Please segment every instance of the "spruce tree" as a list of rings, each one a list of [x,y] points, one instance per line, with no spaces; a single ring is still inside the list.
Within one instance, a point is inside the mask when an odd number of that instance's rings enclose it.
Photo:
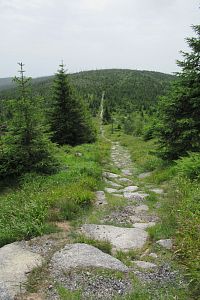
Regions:
[[[177,74],[177,79],[167,96],[161,98],[159,105],[159,111],[158,116],[159,116],[157,129],[159,141],[160,154],[163,158],[172,160],[187,154],[188,151],[200,151],[200,25],[193,26],[193,28],[196,33],[196,37],[187,38],[187,42],[192,52],[188,53],[182,52],[184,59],[183,61],[178,61],[177,64],[182,68],[181,72]]]
[[[53,134],[52,138],[54,142],[58,143],[60,145],[69,144],[73,146],[84,143],[89,143],[95,141],[96,134],[92,122],[91,118],[87,109],[82,100],[76,96],[71,86],[62,62],[57,73],[56,72],[53,88],[52,106],[52,110],[50,119],[51,127]]]
[[[3,149],[0,154],[0,178],[12,175],[16,176],[26,172],[37,172],[50,173],[56,169],[57,165],[56,158],[55,160],[53,153],[56,147],[49,141],[49,135],[47,132],[47,128],[44,124],[44,117],[42,107],[42,98],[31,97],[30,86],[31,79],[24,76],[23,64],[19,62],[20,68],[20,76],[14,79],[18,86],[19,90],[18,94],[19,94],[18,98],[9,101],[9,107],[10,117],[7,123],[6,131],[2,137]]]
[[[106,124],[107,124],[111,123],[112,119],[111,111],[110,110],[109,106],[107,102],[106,101],[104,105],[103,116],[103,123]]]

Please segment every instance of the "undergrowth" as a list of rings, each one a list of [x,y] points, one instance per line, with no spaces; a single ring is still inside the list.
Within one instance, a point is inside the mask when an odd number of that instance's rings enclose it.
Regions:
[[[10,186],[0,194],[0,246],[18,240],[27,239],[50,232],[56,229],[51,225],[55,221],[70,220],[76,218],[83,212],[90,207],[93,202],[95,192],[101,183],[101,161],[107,157],[108,153],[107,145],[98,142],[94,144],[86,144],[72,148],[73,147],[64,147],[59,149],[58,158],[62,165],[62,170],[53,175],[47,176],[42,176],[32,173],[24,175],[17,186]]]

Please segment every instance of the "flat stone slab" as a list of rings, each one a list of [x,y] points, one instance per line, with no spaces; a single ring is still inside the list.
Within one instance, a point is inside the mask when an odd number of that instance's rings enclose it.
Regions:
[[[128,267],[123,264],[122,262],[108,254],[107,254],[96,248],[87,244],[77,243],[75,244],[67,244],[63,249],[59,251],[54,254],[51,260],[51,265],[54,271],[58,270],[59,273],[60,270],[67,271],[73,269],[82,269],[90,267],[110,269],[124,272],[128,271]]]
[[[153,269],[157,267],[157,265],[153,263],[142,261],[134,261],[134,264],[138,267],[146,270],[147,269]]]
[[[156,243],[167,249],[170,249],[168,250],[172,249],[173,243],[172,245],[172,240],[170,239],[160,239],[162,240],[158,240]]]
[[[114,173],[108,172],[103,172],[103,175],[104,177],[109,179],[121,177],[119,175]]]
[[[5,246],[0,249],[0,300],[13,300],[17,294],[24,290],[24,284],[27,279],[27,274],[31,271],[36,267],[41,266],[43,261],[40,255],[32,252],[25,249],[17,243],[13,243]]]
[[[109,187],[105,188],[105,190],[106,192],[111,194],[114,193],[118,193],[119,191],[119,190],[112,188],[107,188]]]
[[[139,205],[141,206],[137,206],[135,209],[135,212],[136,214],[144,211],[148,211],[149,209],[150,208],[146,205]]]
[[[121,182],[127,183],[131,183],[133,182],[129,179],[124,177],[122,177],[117,179]]]
[[[123,191],[124,192],[134,192],[140,188],[137,186],[128,186],[124,188]]]
[[[129,200],[136,200],[140,201],[144,200],[148,195],[149,197],[149,195],[145,193],[135,192],[124,192],[124,197]]]
[[[99,205],[103,205],[107,204],[106,195],[105,197],[105,192],[103,191],[97,191],[96,194],[96,204]]]
[[[133,227],[142,229],[146,230],[145,229],[155,226],[157,224],[154,222],[149,222],[145,223],[135,223],[134,222]]]
[[[120,188],[123,186],[119,184],[107,179],[108,178],[105,178],[105,182],[113,187],[117,187]]]
[[[125,251],[133,249],[141,249],[145,244],[147,240],[148,236],[147,232],[141,229],[137,228],[129,228],[117,227],[109,225],[84,224],[82,228],[82,232],[88,237],[93,239],[105,241],[109,241],[112,245],[115,251],[116,250],[120,250]]]

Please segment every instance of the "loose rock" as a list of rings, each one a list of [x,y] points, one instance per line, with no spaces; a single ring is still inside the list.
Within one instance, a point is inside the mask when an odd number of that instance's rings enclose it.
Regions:
[[[121,177],[119,175],[114,173],[108,172],[103,172],[103,175],[104,177],[109,179],[110,178],[116,178]]]
[[[168,250],[172,249],[173,243],[172,245],[172,240],[170,239],[160,239],[162,240],[158,240],[156,243],[167,249],[170,249]]]

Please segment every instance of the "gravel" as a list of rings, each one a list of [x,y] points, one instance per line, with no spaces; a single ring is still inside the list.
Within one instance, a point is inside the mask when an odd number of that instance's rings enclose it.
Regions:
[[[77,290],[81,290],[82,294],[82,299],[86,299],[90,300],[95,299],[112,299],[118,295],[122,296],[131,291],[132,285],[127,275],[125,275],[121,278],[113,274],[109,274],[103,270],[96,270],[88,269],[86,270],[74,270],[67,273],[60,272],[57,276],[54,276],[54,282],[58,283],[67,289],[73,291]],[[55,300],[59,299],[55,289],[51,289],[48,293],[48,300]]]

